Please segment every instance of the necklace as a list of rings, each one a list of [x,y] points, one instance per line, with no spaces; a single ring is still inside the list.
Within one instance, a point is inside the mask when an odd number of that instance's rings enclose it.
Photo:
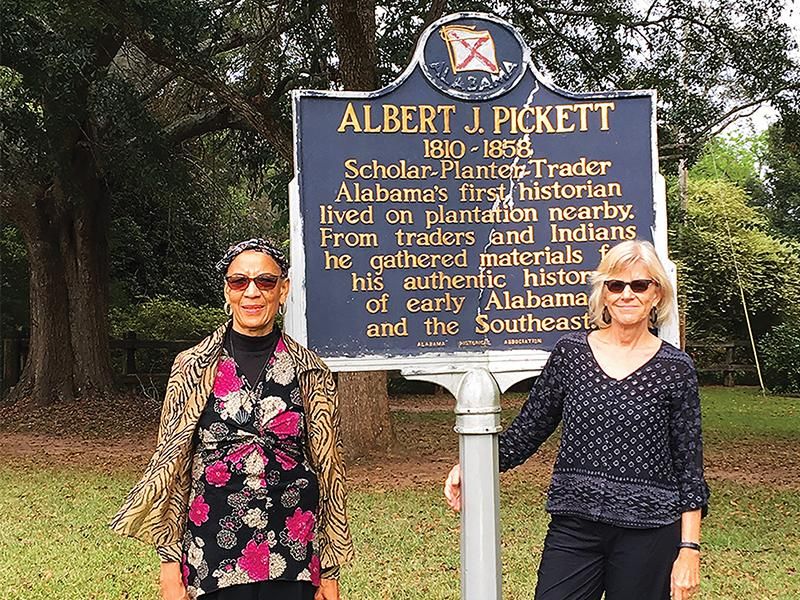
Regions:
[[[262,375],[263,375],[271,357],[271,353],[268,352],[265,361],[254,380],[251,384],[235,355],[235,351],[233,337],[232,333],[229,337],[231,356],[236,364],[242,371],[242,375],[244,380],[248,385],[251,390],[257,386],[261,379]]]

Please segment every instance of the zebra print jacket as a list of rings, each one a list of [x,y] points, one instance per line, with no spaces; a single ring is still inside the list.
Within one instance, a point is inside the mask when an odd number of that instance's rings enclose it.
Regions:
[[[212,391],[224,335],[229,324],[225,324],[194,347],[178,354],[172,367],[162,410],[156,449],[140,481],[129,493],[123,505],[110,524],[114,531],[155,545],[162,562],[179,561],[187,512],[194,434],[199,418]],[[345,473],[343,465],[337,392],[332,374],[318,356],[284,334],[283,339],[295,365],[305,411],[308,459],[318,475],[320,494],[317,533],[323,578],[338,578],[339,566],[353,558],[354,551],[346,513]]]

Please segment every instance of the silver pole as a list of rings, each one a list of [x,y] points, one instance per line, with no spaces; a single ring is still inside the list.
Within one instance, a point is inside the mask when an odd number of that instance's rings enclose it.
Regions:
[[[465,373],[459,383],[455,406],[456,422],[455,430],[459,435],[462,501],[461,518],[461,600],[501,600],[501,577],[499,519],[498,435],[500,431],[500,394],[496,381],[487,369],[474,369]]]

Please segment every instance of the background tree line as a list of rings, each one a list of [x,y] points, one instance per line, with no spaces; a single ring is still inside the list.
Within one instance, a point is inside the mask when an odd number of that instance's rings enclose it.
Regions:
[[[21,380],[5,401],[46,404],[85,395],[114,393],[108,338],[122,326],[140,325],[142,334],[200,335],[208,320],[173,318],[184,307],[205,307],[215,319],[223,298],[211,265],[231,240],[258,233],[287,240],[287,192],[292,156],[290,93],[293,88],[374,89],[394,79],[407,64],[421,30],[445,13],[462,10],[490,11],[511,21],[531,45],[534,62],[561,87],[573,90],[656,88],[659,95],[659,150],[665,175],[692,164],[688,195],[671,186],[672,248],[682,267],[690,334],[743,337],[741,305],[736,302],[731,257],[738,257],[762,342],[797,327],[790,299],[797,294],[798,182],[797,112],[800,78],[792,32],[781,18],[784,3],[759,0],[705,2],[655,0],[646,5],[631,0],[520,2],[256,0],[6,0],[0,8],[0,182],[3,336],[22,326],[31,334],[30,355]],[[374,414],[364,444],[385,444],[390,437],[387,405],[374,396],[386,381],[373,374],[344,379],[352,415]],[[715,145],[714,136],[735,119],[768,101],[782,116],[754,150],[739,144]],[[731,227],[733,251],[725,233]]]

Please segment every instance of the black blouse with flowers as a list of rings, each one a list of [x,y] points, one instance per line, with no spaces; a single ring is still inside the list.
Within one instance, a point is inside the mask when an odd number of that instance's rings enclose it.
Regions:
[[[293,363],[279,335],[251,339],[229,330],[219,363],[213,392],[200,419],[196,433],[188,516],[183,546],[182,569],[187,591],[192,598],[230,586],[278,579],[310,582],[319,586],[320,564],[314,535],[319,501],[318,481],[304,454],[304,422],[302,401]],[[256,382],[249,384],[247,374]]]

